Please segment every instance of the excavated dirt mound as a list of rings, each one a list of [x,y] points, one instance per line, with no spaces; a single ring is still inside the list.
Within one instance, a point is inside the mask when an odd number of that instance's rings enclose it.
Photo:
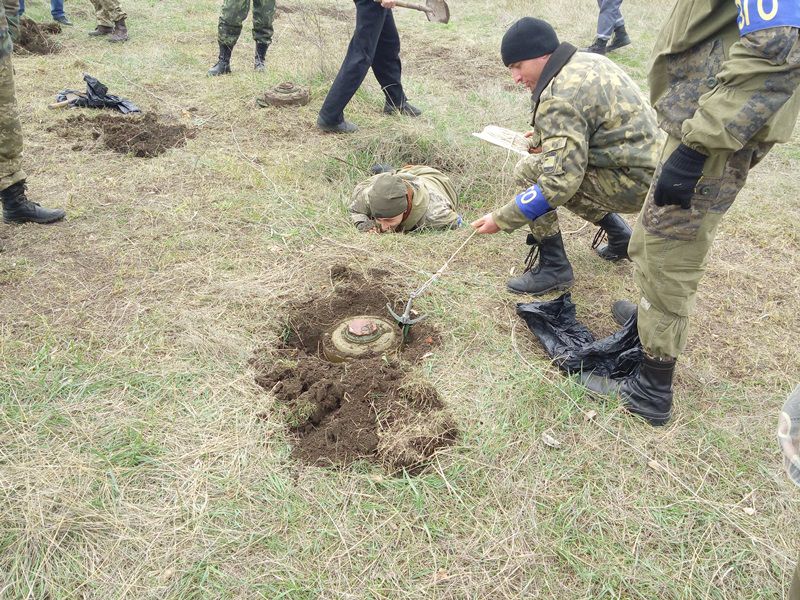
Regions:
[[[40,24],[26,17],[22,17],[20,24],[20,36],[18,41],[14,45],[14,52],[21,54],[36,54],[40,55],[51,54],[59,52],[61,48],[60,44],[51,38],[54,35],[60,34],[62,30],[60,25],[56,23]]]
[[[187,139],[191,139],[196,135],[194,130],[179,123],[172,123],[163,120],[153,113],[143,115],[123,115],[115,113],[105,113],[95,116],[83,114],[69,116],[66,120],[48,129],[63,138],[73,140],[72,150],[83,150],[94,143],[100,143],[109,149],[122,154],[131,154],[136,157],[151,158],[159,155],[171,148],[184,146]]]
[[[330,271],[335,287],[321,298],[299,304],[294,308],[279,348],[259,355],[252,361],[257,371],[256,382],[275,397],[277,408],[293,435],[293,457],[309,464],[324,466],[345,466],[362,459],[378,463],[390,472],[405,471],[415,473],[423,469],[438,448],[452,444],[458,433],[454,422],[441,401],[435,388],[412,375],[410,367],[437,344],[439,338],[431,327],[414,326],[413,335],[400,352],[337,364],[328,362],[321,356],[320,339],[327,328],[344,318],[361,314],[386,315],[386,302],[393,300],[381,291],[389,288],[382,275],[367,279],[346,267],[336,267]]]

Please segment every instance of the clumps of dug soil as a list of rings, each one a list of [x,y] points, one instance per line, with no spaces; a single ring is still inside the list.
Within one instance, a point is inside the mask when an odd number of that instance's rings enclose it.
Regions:
[[[433,386],[412,373],[412,366],[438,343],[438,337],[432,327],[419,325],[412,329],[413,335],[399,351],[342,363],[331,363],[322,356],[320,344],[326,330],[348,316],[363,315],[385,315],[390,287],[383,274],[368,279],[346,267],[336,266],[329,273],[334,288],[321,291],[317,298],[296,305],[288,319],[283,341],[278,348],[260,353],[252,362],[257,371],[256,382],[275,397],[277,410],[291,432],[293,444],[292,456],[305,463],[321,466],[345,467],[361,459],[382,465],[390,473],[405,471],[413,474],[421,471],[438,449],[453,443],[458,435],[456,425]]]
[[[21,54],[32,54],[43,55],[56,53],[60,51],[61,45],[51,37],[60,34],[62,30],[60,25],[56,23],[41,24],[23,16],[20,22],[20,33],[19,38],[14,44],[14,52]]]
[[[152,113],[141,115],[123,115],[115,113],[92,116],[84,114],[72,115],[60,123],[48,129],[63,138],[75,141],[71,149],[78,152],[95,143],[100,143],[107,148],[121,154],[128,154],[142,158],[151,158],[164,153],[169,149],[184,146],[187,140],[195,137],[195,130],[182,124],[167,121]]]

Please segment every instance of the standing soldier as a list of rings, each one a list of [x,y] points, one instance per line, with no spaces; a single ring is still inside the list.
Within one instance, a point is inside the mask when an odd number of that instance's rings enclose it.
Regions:
[[[49,223],[62,219],[66,213],[59,209],[47,209],[27,200],[25,189],[26,174],[21,170],[22,145],[22,133],[16,103],[11,55],[13,47],[12,36],[17,38],[19,22],[16,15],[19,8],[17,0],[3,0],[0,4],[0,195],[3,207],[3,218],[6,223],[23,223],[28,222]]]
[[[250,9],[251,0],[223,0],[218,26],[218,34],[219,54],[218,61],[208,72],[209,77],[231,73],[230,64],[232,51],[240,36],[243,22],[246,18]],[[252,0],[253,24],[252,34],[256,44],[255,49],[254,70],[262,73],[265,69],[265,56],[273,35],[273,21],[275,9],[275,0]]]
[[[345,120],[343,111],[364,80],[371,66],[385,96],[384,113],[418,117],[422,112],[407,102],[401,81],[400,40],[391,10],[395,7],[395,0],[354,0],[356,7],[356,27],[345,58],[320,110],[317,122],[318,128],[326,132],[349,133],[357,131],[358,126]]]
[[[646,355],[636,376],[618,381],[586,375],[584,382],[592,391],[618,395],[627,411],[643,416],[653,425],[664,425],[671,416],[673,394],[672,384],[676,360],[685,349],[690,316],[695,306],[697,287],[705,271],[709,252],[721,220],[744,185],[749,172],[775,144],[789,140],[800,111],[800,40],[800,8],[797,2],[772,2],[768,12],[762,2],[744,3],[740,11],[737,0],[678,0],[654,47],[654,59],[649,77],[652,102],[658,114],[661,127],[668,133],[655,180],[633,232],[630,255],[635,265],[635,280],[641,293],[638,306],[638,332]],[[614,317],[621,322],[637,312],[635,304],[622,301],[614,304]]]
[[[355,226],[362,232],[406,232],[430,229],[448,230],[458,228],[462,223],[462,219],[457,212],[458,198],[456,190],[448,177],[436,169],[427,166],[409,165],[395,171],[380,173],[357,185],[354,191],[350,207],[351,218]]]
[[[605,55],[608,52],[630,45],[631,41],[625,27],[624,20],[620,8],[623,0],[597,0],[599,9],[597,35],[594,43],[582,51]]]
[[[531,138],[534,153],[519,162],[515,170],[517,184],[529,187],[504,206],[471,224],[481,233],[510,232],[526,224],[531,228],[527,243],[532,246],[525,273],[507,282],[509,291],[537,295],[571,286],[574,280],[572,267],[566,255],[555,209],[560,205],[601,228],[594,246],[599,245],[603,230],[608,235],[608,244],[598,249],[599,256],[612,262],[627,258],[631,229],[617,213],[637,213],[646,196],[657,161],[660,139],[655,115],[637,85],[616,65],[605,57],[579,53],[568,43],[560,43],[554,29],[543,20],[526,17],[513,24],[502,38],[501,55],[516,83],[522,83],[532,91],[533,116]]]
[[[91,0],[96,12],[97,24],[96,28],[88,33],[89,36],[109,36],[108,41],[115,43],[123,42],[128,40],[128,31],[126,25],[126,14],[122,9],[119,0]]]

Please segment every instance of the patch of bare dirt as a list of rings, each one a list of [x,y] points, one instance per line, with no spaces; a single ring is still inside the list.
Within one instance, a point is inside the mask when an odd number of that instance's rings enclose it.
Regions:
[[[32,54],[43,55],[56,53],[60,51],[61,47],[57,40],[52,39],[54,35],[60,34],[62,30],[60,25],[56,23],[41,24],[23,16],[20,22],[20,36],[18,41],[14,45],[14,49],[15,53],[23,54]]]
[[[506,83],[508,78],[507,72],[498,56],[488,56],[484,54],[477,48],[453,48],[446,46],[432,46],[421,44],[411,50],[411,56],[404,63],[404,69],[411,73],[419,71],[435,75],[440,79],[448,82],[456,89],[462,91],[474,90],[478,82],[490,80],[497,82],[498,88]]]
[[[72,150],[77,151],[83,150],[95,143],[100,143],[107,148],[121,154],[129,154],[142,158],[151,158],[164,153],[169,149],[184,146],[187,140],[195,137],[195,130],[179,123],[169,122],[152,113],[141,115],[125,115],[114,113],[105,113],[95,116],[84,114],[73,115],[48,129],[63,138],[73,140]]]
[[[412,376],[410,367],[435,346],[439,338],[430,326],[415,326],[408,341],[399,351],[341,363],[332,363],[323,358],[320,345],[324,331],[345,317],[363,314],[385,316],[388,297],[381,289],[389,287],[381,273],[370,273],[370,279],[345,266],[334,266],[330,273],[333,289],[317,298],[297,304],[291,311],[283,341],[279,347],[256,357],[252,362],[257,371],[256,382],[275,397],[277,407],[293,435],[293,457],[305,463],[322,466],[346,466],[358,460],[367,460],[380,464],[390,472],[404,471],[415,473],[423,469],[438,448],[452,444],[458,435],[456,425],[441,401],[435,387]]]

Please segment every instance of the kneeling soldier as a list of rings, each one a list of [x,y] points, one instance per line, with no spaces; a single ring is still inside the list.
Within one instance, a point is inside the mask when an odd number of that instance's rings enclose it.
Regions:
[[[396,171],[378,174],[357,185],[354,191],[350,207],[352,221],[361,232],[407,232],[425,229],[456,229],[463,221],[456,211],[458,206],[458,196],[449,178],[431,166],[404,166]]]
[[[606,260],[615,261],[626,258],[631,229],[617,213],[637,213],[644,202],[658,158],[660,135],[654,113],[636,84],[615,64],[603,56],[579,53],[569,43],[560,43],[554,29],[543,20],[526,17],[513,24],[502,38],[501,54],[516,83],[522,83],[532,91],[533,116],[531,138],[534,153],[517,163],[515,174],[518,185],[528,187],[506,205],[471,224],[481,233],[510,232],[528,223],[532,232],[527,241],[532,247],[525,273],[508,281],[507,286],[511,292],[539,295],[550,291],[569,288],[574,282],[572,267],[566,255],[555,209],[562,206],[602,229],[595,241],[598,246],[604,230],[609,244],[598,249],[598,254]]]

